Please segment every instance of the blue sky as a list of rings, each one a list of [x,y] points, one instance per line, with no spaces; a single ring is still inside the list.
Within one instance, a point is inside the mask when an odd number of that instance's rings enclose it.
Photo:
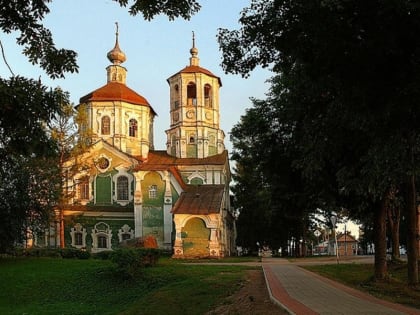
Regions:
[[[67,74],[65,79],[51,81],[38,67],[31,65],[21,53],[21,48],[15,44],[16,34],[1,34],[1,39],[4,47],[7,60],[15,74],[38,79],[40,77],[45,85],[53,87],[59,86],[70,93],[71,101],[78,105],[79,98],[100,87],[106,83],[106,68],[109,64],[105,54],[114,47],[115,40],[115,22],[119,22],[119,46],[126,54],[127,60],[123,65],[128,69],[127,85],[146,98],[158,114],[155,120],[154,132],[156,149],[165,149],[166,136],[165,130],[169,128],[169,88],[166,79],[186,66],[189,62],[189,53],[192,43],[192,30],[196,35],[196,46],[199,51],[200,65],[221,78],[223,85],[220,92],[221,116],[221,126],[226,135],[225,144],[230,152],[232,148],[229,139],[230,130],[251,105],[250,97],[264,98],[268,88],[266,81],[271,75],[269,71],[264,69],[255,69],[249,78],[245,79],[238,75],[225,74],[220,66],[221,54],[216,38],[218,28],[237,29],[241,10],[249,5],[250,0],[201,0],[202,10],[189,21],[181,20],[169,21],[166,16],[160,16],[149,22],[144,20],[141,16],[133,17],[129,15],[128,9],[120,8],[118,4],[110,0],[81,0],[63,1],[55,0],[50,5],[51,13],[45,18],[45,24],[52,32],[57,47],[75,50],[78,54],[79,74]],[[10,73],[4,63],[0,61],[0,76],[9,77]]]

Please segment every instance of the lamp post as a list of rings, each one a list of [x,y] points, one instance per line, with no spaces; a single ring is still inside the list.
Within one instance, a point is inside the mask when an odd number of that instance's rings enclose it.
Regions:
[[[318,253],[319,255],[319,243],[320,243],[319,241],[319,237],[321,234],[322,233],[318,230],[316,230],[315,229],[314,234],[317,239],[317,243]],[[313,252],[314,254],[314,249]]]
[[[339,259],[338,246],[336,233],[335,229],[336,227],[337,217],[334,215],[333,214],[330,218],[330,220],[332,224],[332,229],[334,234],[335,244],[335,252],[336,256],[337,264],[339,264]]]

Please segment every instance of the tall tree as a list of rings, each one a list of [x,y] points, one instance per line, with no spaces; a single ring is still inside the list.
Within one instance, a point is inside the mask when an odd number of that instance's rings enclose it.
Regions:
[[[303,93],[299,96],[293,92],[295,107],[304,107],[308,112],[302,122],[302,133],[299,137],[302,156],[299,162],[305,174],[315,173],[328,165],[327,160],[337,171],[337,180],[344,192],[365,195],[375,207],[377,236],[376,241],[376,275],[378,279],[386,277],[385,251],[386,247],[384,229],[386,210],[383,202],[390,187],[406,185],[408,193],[405,202],[410,225],[408,238],[409,282],[418,283],[417,265],[416,232],[417,226],[415,177],[417,176],[419,127],[416,122],[420,110],[417,105],[420,95],[417,88],[420,77],[420,41],[416,35],[420,30],[420,7],[411,1],[376,0],[372,1],[326,0],[267,1],[255,0],[242,13],[240,30],[220,30],[219,40],[223,54],[223,63],[226,71],[246,75],[257,66],[271,66],[274,71],[292,79],[287,88]],[[346,156],[338,156],[334,149],[350,144],[352,161]],[[300,80],[306,85],[306,90],[295,86]]]

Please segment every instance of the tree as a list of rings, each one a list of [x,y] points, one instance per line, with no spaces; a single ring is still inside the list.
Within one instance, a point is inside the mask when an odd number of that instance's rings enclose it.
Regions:
[[[25,225],[33,230],[36,225],[41,226],[50,218],[52,205],[56,204],[59,197],[57,193],[61,187],[54,181],[61,178],[59,166],[67,152],[66,143],[69,139],[64,139],[58,130],[48,130],[53,119],[59,117],[64,118],[69,108],[62,107],[64,101],[68,96],[59,89],[51,90],[44,86],[41,82],[15,75],[9,66],[12,77],[8,79],[0,78],[0,198],[1,202],[0,211],[2,218],[0,222],[0,252],[5,251],[21,240],[25,233]],[[23,47],[23,53],[32,64],[38,65],[52,78],[64,78],[66,73],[73,73],[78,71],[76,60],[77,52],[67,49],[57,48],[53,40],[51,31],[42,24],[44,18],[49,12],[48,4],[51,0],[11,1],[0,0],[0,29],[5,33],[17,32],[17,44]],[[168,1],[154,1],[138,0],[131,2],[127,0],[113,0],[123,7],[129,7],[130,14],[135,15],[142,13],[145,19],[149,20],[159,14],[166,14],[170,20],[179,17],[187,19],[200,9],[200,5],[194,0]],[[0,41],[3,60],[8,67],[5,53]],[[45,182],[48,175],[51,181]],[[82,144],[76,148],[84,148]],[[58,149],[56,139],[60,145]]]
[[[416,231],[417,225],[415,179],[417,175],[419,132],[419,127],[416,121],[420,113],[417,104],[420,98],[417,86],[420,80],[420,42],[416,35],[420,29],[420,9],[417,4],[410,1],[346,1],[342,0],[268,1],[253,0],[249,8],[243,10],[240,20],[243,28],[234,31],[220,30],[219,41],[223,54],[223,64],[226,71],[246,75],[257,66],[271,66],[274,72],[279,73],[290,81],[286,88],[295,107],[303,107],[306,112],[300,123],[298,140],[301,156],[296,162],[306,174],[315,174],[327,166],[332,166],[337,172],[337,181],[342,194],[363,196],[374,207],[376,235],[375,275],[379,279],[386,278],[386,261],[385,225],[386,213],[385,200],[390,187],[407,186],[405,202],[409,226],[408,242],[409,280],[413,284],[418,282],[417,265]],[[350,146],[349,155],[354,161],[342,155],[345,144]]]
[[[24,227],[29,224],[33,230],[35,220],[44,226],[51,213],[51,208],[55,201],[58,186],[55,181],[57,177],[56,170],[56,145],[46,132],[46,124],[58,110],[57,101],[62,95],[56,91],[49,90],[38,82],[20,77],[15,77],[8,80],[0,80],[0,98],[2,102],[0,109],[0,157],[1,181],[0,198],[2,202],[0,229],[3,241],[0,247],[0,251],[4,251],[11,247],[15,242],[20,242],[24,234]]]

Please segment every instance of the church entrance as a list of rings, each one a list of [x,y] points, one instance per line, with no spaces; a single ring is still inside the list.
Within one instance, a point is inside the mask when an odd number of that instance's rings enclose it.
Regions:
[[[209,244],[210,230],[206,226],[204,221],[198,218],[191,218],[185,225],[182,230],[183,248],[184,256],[197,257],[205,257],[209,256]]]

